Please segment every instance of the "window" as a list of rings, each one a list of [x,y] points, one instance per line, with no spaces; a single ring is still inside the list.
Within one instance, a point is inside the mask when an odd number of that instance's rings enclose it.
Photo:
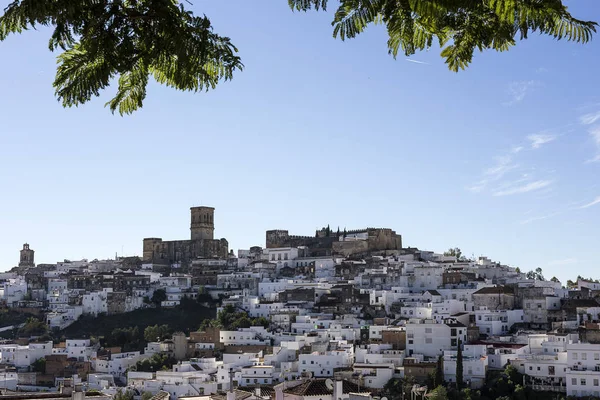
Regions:
[[[573,354],[573,360],[578,360],[578,354],[579,353],[575,352]]]
[[[594,360],[600,360],[600,353],[594,353]]]
[[[576,378],[572,378],[572,385],[577,385],[577,379]]]
[[[285,253],[284,256],[284,260],[288,260],[288,253]]]
[[[529,370],[532,371],[533,369],[533,367],[531,366],[529,366]]]
[[[432,344],[432,338],[426,338],[425,341],[426,344]]]
[[[586,386],[586,380],[585,378],[581,378],[580,381],[580,385],[582,386]]]
[[[425,333],[432,333],[432,328],[425,328]]]
[[[581,359],[583,360],[587,360],[587,353],[582,353],[581,355]]]
[[[537,371],[540,371],[541,369],[542,368],[538,366],[537,369]]]
[[[595,386],[599,386],[599,379],[595,378],[597,379],[593,379],[593,385]]]
[[[456,336],[456,328],[451,328],[451,336]]]

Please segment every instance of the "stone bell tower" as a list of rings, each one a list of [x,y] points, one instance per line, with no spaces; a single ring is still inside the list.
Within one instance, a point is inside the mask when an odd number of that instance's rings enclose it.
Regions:
[[[200,207],[191,207],[191,224],[190,228],[191,234],[191,240],[213,240],[214,236],[214,208],[212,207],[198,206]]]
[[[23,248],[20,252],[20,261],[18,265],[19,267],[24,268],[33,267],[35,266],[34,259],[34,250],[30,249],[29,244],[25,243],[23,246]]]

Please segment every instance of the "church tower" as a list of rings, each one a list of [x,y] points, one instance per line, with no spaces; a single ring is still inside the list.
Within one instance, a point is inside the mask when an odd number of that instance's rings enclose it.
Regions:
[[[191,224],[190,228],[191,232],[191,240],[213,240],[214,236],[214,208],[212,207],[198,206],[200,207],[191,207]]]
[[[34,250],[30,249],[29,244],[25,243],[23,246],[23,248],[20,252],[20,261],[18,266],[26,268],[27,267],[33,267],[35,266],[34,259]]]

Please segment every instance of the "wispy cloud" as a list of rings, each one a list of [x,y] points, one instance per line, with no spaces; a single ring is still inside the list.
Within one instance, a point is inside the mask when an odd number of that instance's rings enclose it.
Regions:
[[[557,136],[555,135],[547,134],[543,134],[539,133],[541,134],[536,134],[528,135],[526,139],[530,142],[532,150],[533,149],[537,149],[541,147],[543,145],[551,142],[555,140],[556,140]]]
[[[511,100],[503,104],[508,106],[513,105],[522,101],[531,91],[534,87],[538,85],[538,81],[530,80],[528,81],[516,81],[511,83],[508,88],[507,91],[511,98]]]
[[[409,62],[419,64],[430,65],[429,63],[421,61],[408,58],[404,59]]]
[[[501,179],[510,171],[515,169],[519,166],[514,163],[512,158],[510,155],[500,156],[494,158],[495,164],[483,171],[484,178],[480,180],[471,186],[467,188],[469,191],[477,193],[483,191],[489,184],[497,181]]]
[[[547,187],[552,184],[552,180],[538,180],[521,185],[513,186],[506,189],[498,190],[492,194],[495,196],[506,196],[510,195],[526,193],[539,190]]]
[[[594,206],[598,204],[600,204],[600,196],[598,196],[592,201],[577,208],[582,209],[588,208]]]
[[[549,266],[566,265],[570,265],[579,263],[579,260],[575,258],[565,258],[567,259],[554,260],[549,262],[548,265]]]
[[[590,125],[600,120],[600,111],[596,111],[598,112],[589,113],[581,116],[580,119],[581,124],[588,125]]]
[[[520,221],[521,224],[529,224],[534,222],[543,220],[551,218],[558,215],[562,213],[562,211],[558,211],[553,213],[540,216],[536,217],[533,217]]]
[[[600,125],[595,125],[597,126],[592,127],[588,132],[594,142],[597,149],[596,156],[588,161],[589,162],[599,162],[600,160]]]
[[[516,146],[512,148],[510,152],[512,153],[510,154],[517,154],[521,152],[521,151],[525,149],[524,148],[523,146]]]

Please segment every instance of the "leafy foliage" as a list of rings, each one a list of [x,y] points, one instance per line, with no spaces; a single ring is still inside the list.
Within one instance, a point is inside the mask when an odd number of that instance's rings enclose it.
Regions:
[[[528,279],[532,279],[541,281],[545,281],[545,277],[543,276],[543,272],[541,268],[539,267],[534,270],[527,272],[526,277]]]
[[[236,330],[240,328],[248,328],[252,326],[261,326],[268,328],[271,322],[265,317],[250,318],[245,311],[237,311],[233,305],[228,304],[219,312],[216,319],[205,319],[198,330],[203,331],[210,327],[217,327],[224,330]]]
[[[448,400],[448,394],[446,388],[443,386],[437,386],[435,389],[428,394],[428,398],[432,400]]]
[[[464,385],[463,369],[464,369],[463,363],[462,344],[460,339],[458,339],[457,348],[456,371],[456,386],[459,391]]]
[[[469,261],[462,253],[461,249],[457,247],[455,248],[451,248],[447,251],[442,254],[445,256],[451,256],[455,257],[457,261],[462,262]]]
[[[116,393],[113,397],[113,400],[133,400],[134,397],[132,392],[129,390],[125,390],[125,391],[120,388],[119,388]]]
[[[443,357],[441,354],[438,358],[434,374],[433,387],[437,387],[444,384],[444,378],[443,361]]]
[[[56,95],[65,107],[78,106],[89,101],[116,80],[118,85],[116,93],[106,104],[113,113],[128,114],[142,107],[150,76],[159,83],[178,90],[195,92],[213,89],[221,82],[232,79],[235,72],[244,69],[238,51],[229,38],[214,33],[209,17],[193,15],[179,0],[55,0],[51,1],[13,0],[0,17],[0,42],[12,34],[42,25],[53,28],[48,45],[51,52],[61,48],[54,85]],[[333,36],[343,40],[356,37],[372,24],[383,24],[387,28],[389,53],[396,57],[400,52],[408,56],[420,50],[429,49],[436,40],[442,49],[441,54],[452,71],[466,68],[471,62],[476,49],[504,51],[515,45],[518,39],[525,39],[533,32],[582,43],[588,42],[596,31],[596,22],[577,19],[570,14],[562,0],[341,0],[333,19]],[[328,0],[287,0],[292,10],[326,9]]]
[[[149,358],[146,358],[137,362],[134,368],[136,371],[145,372],[153,372],[163,370],[170,370],[177,361],[173,358],[165,354],[158,353]]]
[[[413,385],[417,383],[414,376],[406,376],[403,378],[393,378],[388,381],[384,387],[382,392],[382,396],[388,397],[390,399],[410,398]]]
[[[515,45],[517,39],[525,39],[533,32],[548,35],[558,40],[563,39],[583,43],[588,42],[596,31],[596,22],[576,19],[570,14],[561,0],[359,0],[341,0],[332,23],[334,37],[343,40],[356,37],[372,24],[384,24],[388,34],[388,52],[395,57],[401,52],[407,56],[413,55],[417,51],[431,48],[435,39],[442,49],[441,54],[450,69],[456,72],[460,69],[465,69],[471,62],[476,48],[480,51],[491,49],[498,51],[505,51]],[[288,0],[290,6],[293,10],[326,9],[328,0]]]
[[[115,346],[121,347],[123,351],[134,351],[139,348],[143,347],[143,337],[141,332],[137,326],[133,327],[123,328],[115,328],[107,339],[105,345],[110,347]]]
[[[42,357],[33,362],[30,366],[32,372],[36,372],[45,373],[46,367],[46,359]]]
[[[112,112],[118,111],[121,115],[130,113],[141,107],[146,96],[146,88],[150,75],[159,83],[176,89],[195,92],[215,88],[220,81],[232,79],[234,71],[244,68],[230,39],[214,33],[209,18],[195,16],[176,0],[58,0],[48,1],[14,0],[5,9],[0,19],[0,41],[15,33],[41,25],[55,28],[49,40],[49,49],[53,51],[59,48],[65,51],[58,56],[58,66],[54,84],[57,97],[65,107],[77,106],[88,101],[110,85],[112,79],[118,78],[118,89],[116,94],[107,104]]]
[[[36,318],[30,317],[26,321],[24,326],[19,329],[19,335],[27,337],[36,336],[40,336],[44,335],[48,332],[48,328],[46,324]]]
[[[160,306],[162,301],[166,301],[167,297],[165,289],[158,289],[153,292],[153,294],[151,300],[151,302],[155,304],[156,306]]]
[[[163,340],[171,336],[171,330],[168,325],[155,325],[146,327],[144,331],[144,339],[148,342],[158,341]]]

